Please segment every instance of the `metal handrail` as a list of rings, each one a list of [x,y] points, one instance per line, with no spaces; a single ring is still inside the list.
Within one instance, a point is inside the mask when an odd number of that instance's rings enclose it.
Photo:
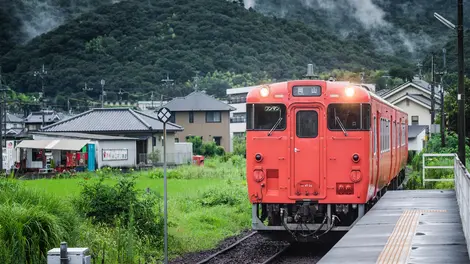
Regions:
[[[467,250],[469,253],[469,260],[470,258],[470,233],[469,235],[470,229],[470,195],[470,174],[466,168],[461,162],[456,154],[454,154],[454,171],[455,189],[459,210],[463,230],[467,246]]]
[[[425,162],[425,158],[428,157],[455,157],[456,154],[438,154],[428,153],[424,153],[422,159],[423,164],[422,165],[422,175],[423,187],[425,187],[426,182],[436,182],[441,181],[439,182],[450,181],[454,181],[454,179],[426,179],[425,174],[426,169],[454,169],[454,166],[426,166]]]

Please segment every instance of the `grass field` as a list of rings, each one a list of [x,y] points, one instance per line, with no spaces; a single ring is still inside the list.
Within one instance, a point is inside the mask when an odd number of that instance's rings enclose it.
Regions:
[[[244,159],[233,163],[231,162],[210,161],[206,163],[210,166],[202,167],[182,167],[169,173],[168,186],[168,212],[170,243],[169,249],[171,259],[183,254],[215,247],[219,241],[229,236],[237,234],[243,230],[251,227],[251,209],[247,194],[246,185],[244,177]],[[20,185],[28,189],[46,193],[58,198],[64,198],[65,202],[72,205],[76,199],[80,197],[83,184],[99,183],[99,172],[80,175],[78,177],[61,179],[17,180]],[[140,191],[144,191],[148,188],[163,197],[163,179],[161,179],[161,170],[148,172],[136,172],[129,174],[124,174],[107,172],[103,182],[110,186],[117,184],[120,177],[135,177],[135,188]],[[87,223],[81,225],[80,229],[91,232],[92,239],[82,239],[82,244],[76,246],[93,248],[93,244],[99,242],[102,230]],[[113,232],[107,234],[102,234],[112,246],[114,237]],[[162,212],[163,208],[160,203],[157,210]]]

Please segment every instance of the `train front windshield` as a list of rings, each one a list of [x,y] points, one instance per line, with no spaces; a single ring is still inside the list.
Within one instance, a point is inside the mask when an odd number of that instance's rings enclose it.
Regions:
[[[274,130],[284,130],[286,127],[286,106],[282,104],[247,104],[247,130],[265,130],[269,131],[273,129]]]
[[[330,104],[328,107],[328,128],[331,130],[339,130],[337,131],[346,130],[369,130],[370,128],[371,113],[370,110],[370,104],[350,103],[343,104]]]

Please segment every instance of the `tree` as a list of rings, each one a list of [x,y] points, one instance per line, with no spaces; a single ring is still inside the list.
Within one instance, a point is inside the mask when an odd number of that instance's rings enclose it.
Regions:
[[[458,111],[457,89],[458,85],[457,81],[456,74],[448,77],[451,83],[449,87],[445,87],[446,93],[444,103],[444,111],[447,116],[447,129],[452,131],[457,132],[458,115]],[[465,96],[465,106],[466,128],[466,136],[470,135],[469,134],[470,128],[470,96]],[[470,94],[470,78],[465,78],[464,86],[466,95]],[[440,118],[436,119],[440,121]]]

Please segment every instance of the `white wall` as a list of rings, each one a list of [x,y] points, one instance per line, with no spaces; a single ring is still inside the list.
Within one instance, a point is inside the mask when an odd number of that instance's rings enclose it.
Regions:
[[[189,162],[192,162],[193,152],[193,144],[189,142],[182,142],[178,143],[175,143],[175,154],[173,155],[167,156],[169,162],[173,162],[177,164],[185,164]]]
[[[422,151],[423,147],[423,143],[425,138],[426,132],[424,129],[417,137],[413,139],[409,139],[408,144],[408,150],[412,151],[416,151],[418,152]]]
[[[431,116],[430,111],[429,109],[410,100],[406,99],[402,101],[395,105],[402,109],[408,114],[409,125],[412,125],[412,116],[419,116],[419,125],[426,125],[430,126],[431,124]],[[409,104],[406,102],[409,101]]]
[[[95,147],[96,151],[97,169],[98,169],[104,166],[117,167],[135,167],[137,160],[136,141],[118,140],[120,141],[99,141]],[[128,160],[119,160],[103,161],[103,149],[128,149]]]

